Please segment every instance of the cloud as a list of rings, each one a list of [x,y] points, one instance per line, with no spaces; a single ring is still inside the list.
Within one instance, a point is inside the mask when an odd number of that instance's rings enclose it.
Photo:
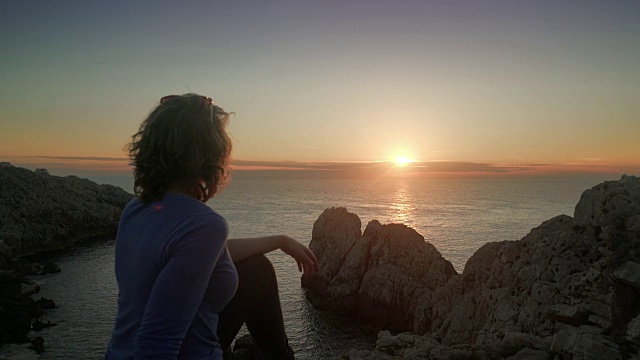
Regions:
[[[296,161],[267,161],[234,159],[230,162],[232,167],[239,170],[306,170],[356,172],[399,171],[412,173],[505,173],[535,170],[544,167],[551,166],[550,164],[540,163],[509,165],[501,165],[488,163],[440,160],[411,162],[406,167],[398,168],[393,162],[383,161],[356,161],[352,162],[334,161],[310,161],[306,162]],[[128,162],[121,165],[128,165],[129,158],[123,157],[72,156],[60,156],[38,155],[35,156],[20,156],[14,158],[25,159],[34,159],[39,161],[22,161],[34,165],[51,166],[76,165],[80,162],[94,162],[98,168],[102,162]]]
[[[91,161],[128,161],[128,158],[114,157],[91,157],[69,156],[51,156],[40,155],[36,156],[24,156],[21,158],[39,158],[43,159],[66,160],[70,160]]]
[[[585,157],[579,159],[580,161],[589,162],[604,162],[608,160],[608,158],[604,157]]]
[[[17,166],[33,169],[36,168],[45,168],[49,170],[53,170],[52,174],[61,175],[74,174],[78,175],[99,174],[113,174],[130,173],[129,159],[120,157],[75,156],[61,156],[35,155],[33,156],[0,156],[3,161],[8,161]]]
[[[422,170],[422,172],[433,172],[440,173],[445,172],[449,173],[453,172],[458,173],[462,172],[465,173],[505,173],[519,171],[530,171],[534,169],[534,167],[525,165],[499,165],[484,163],[453,161],[434,161],[430,162],[413,163],[413,168]]]
[[[586,173],[617,173],[638,174],[640,170],[637,162],[625,165],[604,165],[591,162],[579,162],[559,164],[535,163],[507,165],[478,162],[455,161],[441,160],[412,162],[401,168],[390,161],[359,161],[353,162],[331,161],[268,161],[233,159],[230,165],[234,171],[251,171],[258,175],[260,171],[299,171],[300,175],[318,176],[320,171],[327,176],[369,177],[392,176],[399,175],[437,177],[491,176],[528,175],[549,175]],[[0,157],[5,161],[10,161],[17,165],[32,168],[39,167],[51,169],[65,169],[70,173],[81,171],[94,171],[120,173],[129,173],[131,169],[128,158],[122,157],[74,156],[58,156],[41,155],[37,156],[26,156]]]
[[[516,165],[500,165],[485,163],[454,161],[439,161],[413,162],[404,167],[400,168],[391,162],[307,162],[285,161],[262,161],[240,160],[232,160],[232,166],[237,166],[243,169],[249,170],[253,167],[263,169],[267,168],[273,170],[286,169],[337,171],[354,173],[381,172],[425,173],[504,173],[526,171],[531,171],[546,164]]]

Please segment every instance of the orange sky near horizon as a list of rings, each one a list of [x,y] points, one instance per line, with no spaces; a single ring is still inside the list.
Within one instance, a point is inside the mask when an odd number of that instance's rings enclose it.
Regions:
[[[238,160],[232,161],[231,171],[237,175],[245,171],[255,172],[264,171],[315,171],[332,174],[326,176],[371,178],[386,177],[466,178],[471,177],[491,178],[510,177],[551,177],[598,176],[616,180],[622,175],[640,175],[640,163],[632,164],[606,164],[590,162],[559,164],[526,164],[522,165],[448,161],[422,161],[411,159],[410,162],[387,161],[369,162],[306,162],[284,161],[254,161]],[[133,172],[127,158],[39,157],[34,157],[16,157],[0,158],[0,161],[12,160],[13,165],[30,169],[47,168],[52,175],[107,176],[114,175],[118,176],[129,175]]]
[[[640,2],[622,0],[618,2],[584,1],[513,3],[507,6],[463,0],[443,3],[405,0],[391,3],[378,0],[328,4],[305,1],[294,2],[210,3],[210,7],[167,2],[160,6],[153,2],[74,3],[63,0],[56,3],[11,2],[0,6],[0,32],[13,35],[0,38],[4,61],[0,69],[0,160],[31,167],[47,167],[69,172],[128,172],[124,147],[139,124],[164,94],[194,92],[211,96],[225,110],[235,112],[228,129],[234,141],[235,170],[306,169],[353,171],[336,164],[392,162],[400,156],[415,160],[399,172],[449,176],[477,175],[516,176],[586,173],[640,174],[640,102],[636,101],[640,90]]]

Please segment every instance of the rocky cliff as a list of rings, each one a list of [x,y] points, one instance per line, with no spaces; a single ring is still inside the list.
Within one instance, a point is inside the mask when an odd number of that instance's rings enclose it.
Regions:
[[[550,358],[597,359],[637,358],[640,347],[640,178],[625,175],[620,181],[606,182],[584,192],[572,217],[561,215],[544,222],[521,240],[489,243],[480,248],[466,263],[463,273],[458,276],[434,247],[424,241],[417,233],[403,225],[381,225],[376,221],[370,222],[363,235],[359,234],[360,219],[343,209],[327,209],[316,222],[310,246],[320,261],[321,272],[314,280],[303,282],[309,301],[319,307],[346,311],[383,328],[410,332],[397,335],[381,331],[375,351],[353,351],[350,358],[481,358],[546,359]]]
[[[0,252],[11,251],[14,256],[36,252],[54,250],[67,248],[83,240],[96,237],[114,235],[117,229],[117,224],[123,207],[134,197],[120,188],[110,185],[99,185],[89,180],[72,176],[64,177],[52,176],[44,172],[36,172],[13,166],[2,166],[0,170]],[[2,241],[7,246],[2,246]]]
[[[23,276],[26,274],[61,271],[55,264],[48,262],[44,265],[31,263],[17,257],[24,255],[68,248],[88,239],[106,236],[115,235],[119,218],[123,209],[133,196],[120,188],[108,185],[99,185],[91,181],[73,176],[65,177],[50,176],[46,171],[34,172],[2,163],[0,167],[0,348],[6,343],[31,341],[33,349],[39,352],[43,349],[42,338],[29,339],[28,333],[32,329],[37,330],[51,325],[32,320],[42,315],[45,309],[55,307],[53,301],[42,298],[36,302],[31,296],[39,291],[39,287]]]

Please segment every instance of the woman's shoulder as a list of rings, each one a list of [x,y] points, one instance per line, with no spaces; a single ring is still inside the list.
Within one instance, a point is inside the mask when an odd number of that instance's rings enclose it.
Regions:
[[[197,212],[193,212],[189,214],[181,214],[182,218],[175,226],[173,233],[177,239],[189,238],[192,241],[196,241],[201,238],[207,242],[211,239],[217,239],[222,242],[226,241],[229,231],[229,227],[227,222],[221,215],[209,208]]]
[[[177,194],[166,194],[161,201],[156,204],[151,204],[154,206],[160,211],[164,210],[171,214],[176,220],[180,218],[189,223],[209,224],[213,226],[220,227],[220,226],[227,227],[227,223],[223,216],[222,216],[204,203],[188,196]]]
[[[123,218],[136,217],[143,218],[147,220],[155,219],[176,224],[184,222],[224,222],[226,225],[226,220],[218,213],[205,204],[195,199],[185,195],[177,194],[165,194],[161,200],[144,203],[139,198],[134,198],[125,208],[122,214]]]

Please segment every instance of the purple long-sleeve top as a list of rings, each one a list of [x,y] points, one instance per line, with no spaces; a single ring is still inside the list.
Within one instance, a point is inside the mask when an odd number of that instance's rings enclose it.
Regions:
[[[222,359],[222,354],[216,333],[219,312],[233,296],[237,287],[238,277],[226,246],[228,228],[225,219],[203,203],[185,195],[165,194],[162,200],[143,204],[137,199],[132,200],[125,209],[121,217],[116,240],[115,271],[119,289],[118,298],[118,312],[106,356],[108,360],[136,359]]]

